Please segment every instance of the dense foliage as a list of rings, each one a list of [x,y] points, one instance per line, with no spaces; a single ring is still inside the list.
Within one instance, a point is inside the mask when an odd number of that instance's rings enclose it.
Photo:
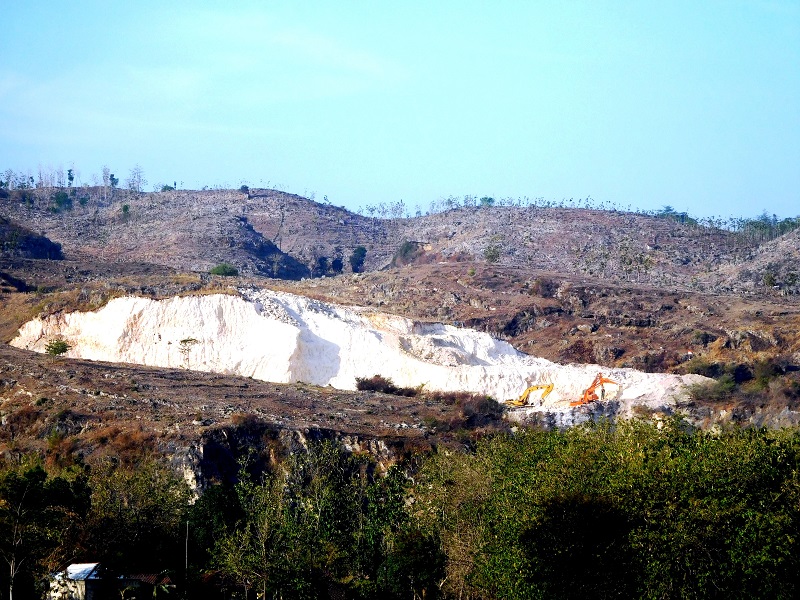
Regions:
[[[796,597],[800,557],[798,550],[800,483],[800,438],[797,433],[735,430],[715,434],[690,430],[677,421],[660,428],[637,423],[576,428],[565,432],[526,432],[510,438],[495,438],[480,445],[475,455],[435,456],[426,465],[416,504],[420,520],[437,535],[448,561],[444,591],[455,596],[481,598],[624,597],[662,598],[707,597]]]
[[[0,554],[7,562],[0,583],[9,590],[8,560],[24,548],[26,562],[16,571],[15,598],[31,598],[46,572],[78,561],[100,561],[114,572],[168,572],[179,585],[175,597],[234,598],[607,598],[797,597],[800,574],[800,432],[747,429],[700,432],[677,420],[654,425],[640,422],[588,425],[565,431],[530,430],[487,437],[468,452],[442,451],[381,472],[371,457],[351,454],[333,442],[311,444],[307,451],[293,453],[270,473],[244,464],[235,485],[213,484],[192,504],[185,484],[165,466],[147,458],[129,467],[110,462],[46,472],[36,461],[0,469]],[[6,534],[14,529],[27,538],[23,544]],[[16,507],[25,503],[24,520]]]
[[[238,276],[238,269],[231,265],[227,263],[220,263],[211,269],[209,273],[213,275],[228,276]]]

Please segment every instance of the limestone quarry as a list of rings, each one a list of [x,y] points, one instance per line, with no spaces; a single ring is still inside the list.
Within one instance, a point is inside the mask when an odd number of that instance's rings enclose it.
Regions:
[[[600,372],[620,385],[606,384],[601,403],[615,402],[615,414],[629,417],[636,406],[668,412],[686,395],[688,385],[706,380],[701,376],[646,373],[630,369],[610,369],[594,365],[563,365],[521,353],[507,343],[475,330],[434,323],[424,323],[371,309],[339,305],[282,292],[248,288],[232,294],[182,296],[159,300],[131,296],[116,298],[97,311],[59,313],[26,322],[11,345],[43,353],[49,340],[64,339],[70,346],[68,357],[160,367],[182,368],[242,376],[278,383],[298,382],[347,390],[355,389],[356,379],[377,374],[393,379],[396,385],[442,391],[467,391],[486,394],[501,401],[516,398],[531,384],[553,383],[553,392],[543,401],[539,392],[531,395],[528,406],[512,411],[522,420],[526,414],[546,412],[565,424],[586,419],[587,406],[569,407]]]

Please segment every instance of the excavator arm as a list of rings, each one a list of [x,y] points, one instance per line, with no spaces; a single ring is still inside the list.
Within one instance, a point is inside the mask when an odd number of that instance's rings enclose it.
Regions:
[[[570,402],[570,406],[580,406],[600,399],[595,390],[599,387],[604,391],[602,386],[607,383],[619,386],[619,383],[603,376],[602,373],[598,373],[590,386],[584,390],[581,398],[582,399]]]
[[[540,400],[544,400],[553,390],[555,386],[551,383],[547,384],[539,384],[528,387],[517,399],[505,401],[508,406],[519,407],[525,406],[528,402],[529,397],[531,393],[537,390],[544,390]]]

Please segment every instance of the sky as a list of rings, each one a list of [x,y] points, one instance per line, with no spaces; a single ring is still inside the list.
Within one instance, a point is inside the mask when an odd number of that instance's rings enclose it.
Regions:
[[[90,184],[106,164],[123,182],[135,165],[141,166],[150,189],[175,182],[181,187],[273,187],[350,208],[398,201],[423,208],[446,196],[562,199],[591,197],[597,202],[652,211],[668,205],[696,216],[800,216],[800,1],[519,1],[321,2],[55,1],[5,2],[0,40],[0,171],[75,168],[81,182]]]

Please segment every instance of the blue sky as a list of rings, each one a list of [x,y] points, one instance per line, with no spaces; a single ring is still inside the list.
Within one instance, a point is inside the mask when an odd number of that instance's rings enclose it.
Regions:
[[[646,209],[669,205],[699,216],[757,215],[763,210],[783,216],[800,216],[800,2],[792,1],[550,2],[151,2],[10,2],[3,9],[3,34],[0,38],[0,171],[74,166],[86,183],[106,165],[123,181],[133,166],[140,164],[150,185],[177,182],[188,188],[224,185],[273,186],[350,208],[400,200],[425,208],[439,197],[469,194],[502,197],[586,198]]]

